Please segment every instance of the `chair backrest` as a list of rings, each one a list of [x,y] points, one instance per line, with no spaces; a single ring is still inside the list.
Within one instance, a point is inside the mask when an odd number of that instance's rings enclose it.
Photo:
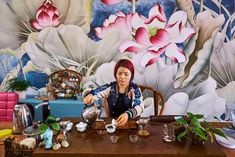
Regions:
[[[0,121],[12,121],[13,115],[14,106],[18,103],[19,99],[19,97],[17,93],[13,92],[0,92]]]
[[[144,92],[151,92],[150,94],[152,93],[153,98],[154,102],[154,115],[157,116],[162,115],[165,107],[165,101],[164,97],[161,93],[161,92],[150,87],[145,86],[143,85],[139,85],[140,90],[141,89],[143,96],[144,94]],[[161,108],[159,114],[158,111],[159,105],[161,105]]]

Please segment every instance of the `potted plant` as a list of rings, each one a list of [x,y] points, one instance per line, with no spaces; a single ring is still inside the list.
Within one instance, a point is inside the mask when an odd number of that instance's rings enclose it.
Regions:
[[[54,135],[53,130],[55,131],[59,131],[60,130],[60,126],[58,122],[55,117],[54,117],[50,115],[49,115],[46,120],[41,123],[39,127],[41,134],[41,139],[44,139],[45,147],[45,149],[51,149],[53,145],[52,142],[53,135],[53,133]]]
[[[176,129],[176,133],[177,139],[180,143],[184,137],[189,138],[192,140],[192,144],[202,144],[206,141],[208,141],[208,137],[212,143],[213,141],[215,133],[216,134],[225,138],[227,138],[226,136],[221,129],[217,128],[210,128],[208,122],[207,122],[204,120],[203,122],[199,122],[200,119],[204,119],[204,116],[200,114],[193,114],[189,112],[188,112],[186,116],[187,121],[184,118],[180,117],[181,118],[176,118],[177,126],[178,124],[177,129],[178,127],[180,131],[178,131],[178,134]]]
[[[30,82],[24,79],[21,79],[16,77],[14,78],[13,78],[7,81],[7,90],[13,91],[18,93],[20,98],[25,98],[26,96],[24,92],[23,91],[27,90],[27,88],[31,86]]]
[[[55,131],[59,131],[60,130],[60,126],[57,120],[54,116],[50,115],[49,115],[46,120],[45,119],[42,123],[41,121],[40,128],[40,132],[43,133],[49,128]]]

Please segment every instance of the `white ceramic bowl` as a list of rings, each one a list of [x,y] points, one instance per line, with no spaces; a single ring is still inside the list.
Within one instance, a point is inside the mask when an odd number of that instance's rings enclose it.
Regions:
[[[116,127],[115,126],[111,124],[108,124],[105,126],[108,133],[114,133],[116,131]]]
[[[86,130],[87,124],[83,122],[78,122],[80,123],[76,124],[77,131],[82,132],[84,132]]]

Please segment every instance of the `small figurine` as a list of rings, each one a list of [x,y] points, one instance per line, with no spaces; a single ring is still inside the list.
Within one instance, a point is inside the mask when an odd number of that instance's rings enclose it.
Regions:
[[[56,142],[53,146],[53,150],[57,150],[60,149],[61,146],[66,148],[67,146],[68,148],[69,144],[66,137],[63,133],[62,133],[58,135],[56,139]]]
[[[54,144],[53,145],[53,150],[57,150],[61,148],[61,144],[60,143],[56,143]]]
[[[69,144],[67,140],[65,139],[64,139],[61,144],[62,146],[66,148],[69,147]]]
[[[42,134],[41,135],[41,139],[44,139],[45,143],[45,149],[51,149],[53,145],[52,142],[53,135],[53,131],[48,127],[48,129]]]

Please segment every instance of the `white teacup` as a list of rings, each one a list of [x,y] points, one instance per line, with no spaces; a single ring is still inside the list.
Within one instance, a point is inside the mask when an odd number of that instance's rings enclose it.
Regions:
[[[77,131],[82,132],[84,132],[86,130],[87,124],[83,122],[78,122],[80,123],[76,124]]]
[[[70,122],[66,125],[66,130],[69,131],[72,129],[73,124],[74,123]]]
[[[105,126],[108,133],[114,133],[116,130],[116,126],[112,124],[108,124]]]

